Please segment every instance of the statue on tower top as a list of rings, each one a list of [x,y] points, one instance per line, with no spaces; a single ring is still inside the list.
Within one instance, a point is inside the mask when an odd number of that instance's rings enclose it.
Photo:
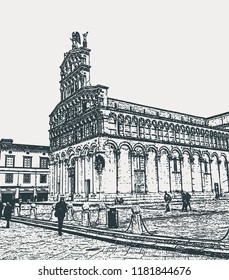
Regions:
[[[72,48],[77,48],[79,43],[80,44],[81,44],[81,40],[79,32],[73,32],[72,34],[72,38],[70,38],[72,42]]]
[[[87,32],[83,34],[83,47],[87,48],[87,38],[88,32]]]

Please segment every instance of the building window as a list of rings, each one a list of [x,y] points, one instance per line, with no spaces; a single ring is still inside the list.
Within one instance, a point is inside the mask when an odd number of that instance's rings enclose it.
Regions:
[[[204,163],[204,173],[208,173],[208,162],[206,160]]]
[[[14,158],[16,157],[12,156],[6,156],[6,158],[5,163],[6,167],[14,167]]]
[[[30,168],[32,167],[32,157],[25,157],[27,156],[23,157],[23,167]]]
[[[5,183],[13,183],[13,174],[11,173],[6,173],[5,176]]]
[[[135,170],[139,170],[144,171],[145,167],[144,157],[142,156],[137,156],[135,159]]]
[[[47,183],[47,175],[41,174],[40,177],[40,183]]]
[[[23,179],[23,183],[30,183],[31,181],[31,174],[24,174]]]
[[[176,159],[173,159],[174,171],[174,172],[178,172],[178,163],[177,165],[178,159],[174,158]]]
[[[40,159],[40,168],[42,168],[47,169],[48,167],[48,158],[42,157]]]

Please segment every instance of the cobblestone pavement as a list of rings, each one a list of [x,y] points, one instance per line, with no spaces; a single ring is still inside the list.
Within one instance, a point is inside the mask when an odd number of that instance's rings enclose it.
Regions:
[[[144,260],[155,259],[193,259],[197,260],[202,259],[213,259],[208,257],[202,256],[188,255],[183,253],[141,248],[137,248],[109,243],[93,239],[81,237],[69,234],[65,234],[62,236],[58,236],[56,231],[28,226],[21,224],[11,222],[11,229],[5,229],[5,220],[0,220],[0,260],[49,260],[73,260],[80,259],[84,260],[97,259],[140,259]],[[160,207],[144,206],[142,210],[142,215],[146,225],[149,230],[156,234],[197,238],[206,238],[215,239],[222,238],[228,230],[229,223],[228,200],[222,201],[212,201],[201,204],[193,204],[193,211],[187,213],[183,213],[174,204],[172,212],[165,213],[163,205]],[[120,226],[118,230],[126,229],[130,220],[131,210],[125,206],[118,209],[119,213]],[[51,205],[39,205],[37,209],[39,219],[49,219],[51,211]],[[64,223],[80,224],[80,212],[75,212],[76,221],[70,219]],[[21,215],[29,215],[29,207],[25,204]],[[97,214],[92,212],[91,219],[95,221]],[[75,207],[75,211],[80,211],[80,208]],[[225,240],[228,244],[229,240]]]
[[[137,248],[109,243],[104,242],[88,238],[80,237],[75,235],[65,234],[58,236],[57,232],[45,229],[33,227],[11,222],[10,229],[5,228],[5,221],[1,220],[0,223],[0,259],[3,260],[81,260],[87,260],[94,259],[98,260],[109,259],[141,259],[143,260],[156,259],[160,260],[165,259],[209,259],[208,257],[189,255],[176,252],[161,251],[155,249]]]

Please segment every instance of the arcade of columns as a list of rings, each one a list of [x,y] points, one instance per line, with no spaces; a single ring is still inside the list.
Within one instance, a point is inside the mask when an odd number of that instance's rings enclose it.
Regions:
[[[208,151],[204,149],[200,149],[176,146],[172,145],[153,144],[135,141],[127,141],[120,139],[109,139],[105,138],[100,138],[100,144],[95,140],[84,145],[80,144],[61,151],[54,154],[51,163],[51,194],[62,194],[72,199],[76,197],[91,197],[102,194],[114,194],[118,192],[123,194],[146,193],[150,193],[182,190],[200,192],[213,192],[217,183],[221,192],[229,192],[228,180],[229,176],[228,163],[228,154],[214,150]]]

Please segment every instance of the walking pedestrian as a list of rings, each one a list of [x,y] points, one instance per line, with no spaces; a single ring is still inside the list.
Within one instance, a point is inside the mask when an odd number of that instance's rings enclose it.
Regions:
[[[170,210],[170,205],[172,198],[170,194],[165,191],[164,194],[164,200],[166,204],[165,207],[165,212],[169,212]]]
[[[2,216],[3,205],[2,201],[0,201],[0,220]]]
[[[55,215],[58,219],[58,233],[60,237],[62,234],[63,221],[64,221],[65,214],[67,211],[67,205],[64,200],[64,197],[61,197],[59,202],[56,204],[55,209]]]
[[[190,212],[192,210],[190,202],[191,196],[187,191],[185,194],[186,198],[186,203],[188,208],[189,207]]]
[[[4,216],[7,222],[6,227],[7,228],[9,228],[10,224],[9,223],[11,219],[12,211],[12,207],[10,203],[8,202],[7,202],[5,207],[4,210]]]
[[[181,191],[182,205],[182,212],[187,212],[187,201],[185,192],[183,190]]]

